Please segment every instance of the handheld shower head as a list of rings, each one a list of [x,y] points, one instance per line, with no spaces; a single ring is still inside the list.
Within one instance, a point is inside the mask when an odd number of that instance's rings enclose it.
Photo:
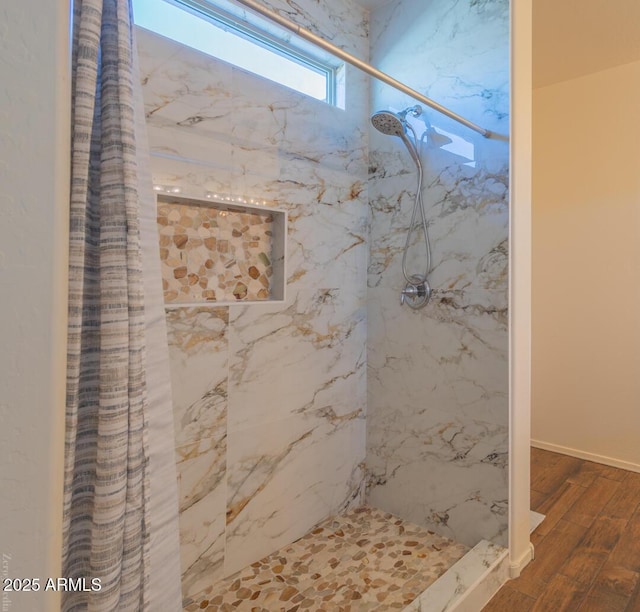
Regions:
[[[377,111],[371,118],[371,123],[377,130],[386,135],[396,136],[401,137],[405,136],[406,130],[406,122],[404,118],[390,111]]]
[[[406,120],[405,117],[407,113],[418,115],[422,111],[421,107],[417,106],[406,109],[399,114],[388,111],[378,111],[372,115],[371,120],[372,125],[380,132],[385,135],[396,136],[402,139],[412,158],[420,170],[422,170],[422,165],[416,148],[407,135],[407,130],[413,130]]]
[[[408,125],[406,120],[406,116],[419,117],[422,113],[422,107],[418,104],[405,109],[399,113],[395,113],[390,111],[379,111],[373,114],[371,121],[373,125],[377,130],[386,135],[391,135],[401,137],[406,133]]]
[[[413,309],[421,308],[429,302],[431,294],[431,290],[428,279],[431,268],[431,251],[428,232],[428,226],[422,194],[423,180],[423,168],[416,144],[417,136],[413,126],[406,119],[407,115],[418,118],[422,113],[422,107],[418,105],[407,108],[399,113],[388,111],[378,111],[371,116],[371,124],[382,134],[399,137],[405,145],[417,167],[418,173],[418,182],[414,204],[402,258],[402,271],[407,284],[402,293],[401,303],[406,303]],[[409,274],[407,262],[408,253],[412,245],[412,237],[414,230],[421,225],[426,253],[426,268],[423,275]],[[417,223],[418,212],[420,213],[421,223]],[[413,143],[409,136],[408,132],[413,136]]]

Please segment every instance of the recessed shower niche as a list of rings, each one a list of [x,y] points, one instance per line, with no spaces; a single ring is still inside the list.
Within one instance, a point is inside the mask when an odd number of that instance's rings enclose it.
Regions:
[[[225,305],[233,303],[284,302],[285,272],[286,212],[260,206],[240,205],[214,200],[202,200],[159,194],[157,219],[165,306],[200,305],[206,303]]]

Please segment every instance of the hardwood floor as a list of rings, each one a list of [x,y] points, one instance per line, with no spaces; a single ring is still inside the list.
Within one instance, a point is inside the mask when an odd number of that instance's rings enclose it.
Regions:
[[[531,499],[532,509],[545,514],[546,518],[531,536],[535,547],[535,559],[527,566],[518,579],[508,582],[484,608],[484,612],[640,612],[640,474],[533,448],[531,458]]]

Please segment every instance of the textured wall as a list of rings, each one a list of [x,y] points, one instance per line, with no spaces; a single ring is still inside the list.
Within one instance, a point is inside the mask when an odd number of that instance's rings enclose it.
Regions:
[[[507,350],[508,144],[489,140],[427,109],[426,118],[436,127],[448,131],[458,150],[424,146],[422,157],[426,167],[424,192],[433,251],[431,283],[435,293],[431,304],[419,312],[400,305],[399,296],[404,283],[400,263],[416,185],[415,165],[398,139],[375,134],[371,139],[371,176],[369,192],[372,212],[371,255],[368,302],[368,404],[367,433],[368,501],[377,506],[473,546],[482,537],[506,544],[507,509],[508,373]],[[435,0],[427,4],[401,0],[374,12],[371,18],[372,63],[472,121],[504,134],[508,129],[508,47],[509,6],[506,0],[463,1]],[[373,109],[395,108],[399,110],[416,102],[378,83],[373,88]],[[426,128],[417,120],[418,137]]]
[[[207,191],[256,197],[289,212],[286,304],[174,309],[168,315],[180,488],[183,589],[186,597],[299,537],[324,518],[361,502],[364,488],[366,293],[367,168],[366,164],[368,80],[348,68],[346,110],[331,107],[141,30],[139,46],[155,182],[181,188],[181,195],[202,198]],[[362,57],[368,56],[366,13],[353,2],[335,2],[323,7],[313,2],[302,2],[305,23]]]
[[[635,280],[640,263],[640,244],[638,240],[640,183],[640,124],[636,118],[640,97],[640,61],[534,90],[533,245],[533,351],[532,438],[549,448],[640,471],[638,406],[640,402],[640,326],[637,315],[640,304],[640,291]],[[602,119],[603,128],[596,133],[585,128],[596,116]]]
[[[0,473],[0,578],[25,578],[59,576],[62,522],[62,469],[64,430],[66,311],[66,266],[68,214],[69,117],[70,111],[68,61],[69,5],[64,1],[53,3],[3,3],[0,9],[0,71],[4,85],[0,91],[0,245],[0,286],[3,290],[0,311]],[[58,593],[43,592],[0,593],[1,609],[29,612],[60,610]]]

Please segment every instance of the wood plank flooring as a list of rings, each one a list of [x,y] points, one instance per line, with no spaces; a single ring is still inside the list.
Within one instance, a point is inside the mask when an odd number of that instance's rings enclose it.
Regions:
[[[507,582],[482,611],[484,612],[640,612],[640,474],[533,448],[531,456],[531,508],[547,516],[532,535],[536,558],[527,566],[518,579]]]

